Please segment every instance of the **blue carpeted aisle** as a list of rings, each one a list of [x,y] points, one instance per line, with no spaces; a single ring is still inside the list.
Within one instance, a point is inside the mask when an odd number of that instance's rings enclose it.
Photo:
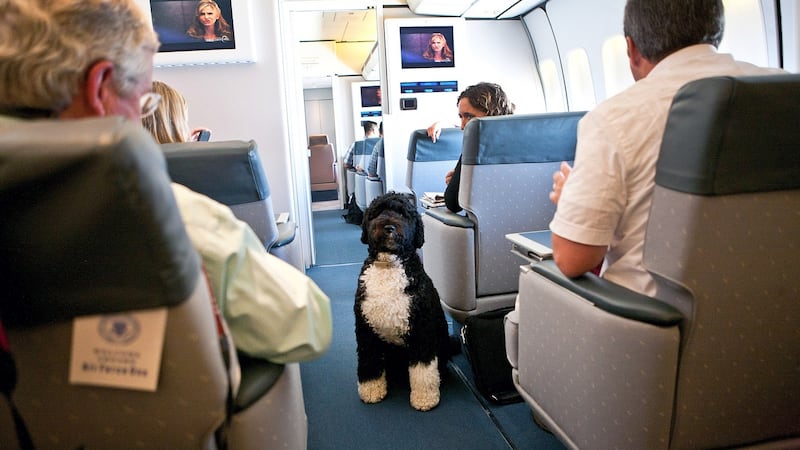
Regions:
[[[340,210],[327,210],[313,212],[314,235],[316,254],[316,266],[321,267],[332,265],[351,263],[361,264],[367,256],[366,246],[360,243],[361,229],[358,225],[345,223],[343,216],[344,211]]]
[[[443,383],[441,404],[436,408],[425,413],[414,410],[409,404],[407,387],[392,389],[384,401],[370,405],[361,402],[357,394],[356,349],[354,333],[353,300],[361,264],[366,256],[366,246],[360,243],[360,228],[344,222],[339,210],[314,212],[314,225],[317,265],[306,272],[331,298],[334,327],[333,341],[330,350],[321,358],[301,365],[305,401],[309,427],[308,449],[510,449],[559,449],[564,448],[552,436],[537,428],[532,421],[528,407],[524,403],[502,406],[489,405],[477,398],[469,381],[462,380],[460,373],[470,379],[471,373],[463,355],[457,356],[451,364],[448,377]]]

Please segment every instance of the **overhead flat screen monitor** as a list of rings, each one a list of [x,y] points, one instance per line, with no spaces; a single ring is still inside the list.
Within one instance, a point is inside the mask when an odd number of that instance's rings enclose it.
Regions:
[[[380,107],[382,103],[381,89],[379,85],[375,86],[361,86],[360,91],[361,107],[364,108],[376,107]]]
[[[161,45],[158,52],[166,52],[223,49],[236,49],[231,0],[200,1],[196,0],[150,0],[150,9],[152,17],[153,26],[159,37]]]
[[[455,67],[455,45],[452,26],[409,26],[411,27],[399,27],[401,56],[401,65],[403,69],[426,68]]]

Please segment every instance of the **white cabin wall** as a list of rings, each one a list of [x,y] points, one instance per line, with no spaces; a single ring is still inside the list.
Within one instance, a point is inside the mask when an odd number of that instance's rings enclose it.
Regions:
[[[787,70],[794,73],[800,72],[800,0],[781,0],[780,4],[782,17],[783,49],[783,67]]]
[[[603,47],[609,39],[616,35],[622,35],[622,25],[625,0],[605,0],[601,2],[580,0],[558,0],[547,2],[546,11],[559,52],[564,77],[562,81],[567,94],[568,110],[588,109],[582,106],[598,103],[607,97],[606,84],[603,68]],[[571,53],[581,49],[585,50],[589,65],[591,82],[593,98],[575,98],[575,93],[587,94],[585,89],[573,85],[581,81],[580,74],[573,72],[571,77],[567,61]],[[632,77],[623,70],[623,74],[629,77],[629,83],[633,83]],[[544,20],[537,22],[537,26],[544,26]]]
[[[530,30],[547,91],[550,111],[558,111],[563,109],[562,98],[567,98],[569,110],[589,109],[635,82],[629,72],[623,33],[623,18],[626,0],[607,0],[599,3],[582,0],[550,0],[545,6],[526,15],[524,21]],[[778,66],[775,7],[771,0],[724,0],[726,16],[725,32],[719,51],[733,54],[737,59],[760,65]],[[784,67],[791,71],[797,71],[798,58],[798,4],[800,0],[781,0],[784,40]],[[562,89],[563,97],[559,99],[558,89]]]
[[[213,140],[226,140],[230,139],[255,140],[270,184],[272,202],[276,212],[289,211],[296,218],[289,153],[288,128],[284,92],[280,28],[277,1],[250,1],[251,21],[255,26],[251,27],[255,46],[256,63],[243,64],[225,64],[155,68],[154,79],[164,81],[180,91],[185,97],[189,105],[191,125],[211,128]],[[293,243],[288,254],[289,262],[298,267],[303,267],[300,245]]]
[[[566,95],[563,85],[563,73],[560,61],[558,46],[555,40],[547,14],[543,8],[538,8],[527,14],[523,19],[535,48],[535,54],[545,100],[546,112],[560,112],[567,111],[567,102]]]
[[[336,99],[336,106],[334,119],[336,123],[337,135],[336,146],[337,144],[337,155],[341,158],[347,150],[354,140],[363,138],[363,132],[360,136],[353,133],[357,126],[354,119],[355,115],[352,99],[352,84],[365,81],[363,77],[359,76],[344,76],[342,77],[333,77],[332,81],[333,89]]]
[[[468,49],[468,56],[458,59],[458,92],[471,85],[483,81],[499,83],[515,104],[517,113],[541,112],[545,110],[544,98],[529,38],[521,20],[465,20],[464,34],[457,50],[463,56]],[[384,146],[386,154],[387,188],[405,192],[406,159],[409,136],[415,129],[425,129],[435,121],[439,121],[445,126],[459,126],[456,101],[458,93],[421,94],[437,96],[443,101],[419,101],[420,109],[413,111],[399,111],[399,99],[385,96],[384,101],[395,105],[390,115],[384,106]],[[428,16],[416,16],[404,9],[384,9],[384,18],[406,18],[410,17],[429,18]],[[383,92],[391,92],[390,88]],[[414,95],[401,95],[407,97]]]
[[[466,20],[468,43],[471,55],[464,74],[464,85],[460,90],[479,82],[493,82],[500,85],[516,107],[515,113],[523,114],[545,112],[544,94],[538,74],[531,44],[523,23],[519,20]],[[458,124],[457,108],[454,103],[450,114]]]
[[[304,89],[304,106],[306,121],[306,135],[309,136],[315,134],[324,134],[328,136],[329,142],[336,142],[336,133],[334,119],[334,108],[333,93],[331,88],[317,88],[313,89]]]

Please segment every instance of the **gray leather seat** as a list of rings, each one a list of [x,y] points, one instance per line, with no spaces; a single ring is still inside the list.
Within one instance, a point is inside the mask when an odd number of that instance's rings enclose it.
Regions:
[[[466,213],[457,215],[444,208],[427,209],[423,217],[426,239],[423,247],[425,268],[438,290],[445,310],[457,321],[462,322],[466,316],[513,305],[517,290],[519,258],[510,253],[505,234],[523,230],[547,228],[555,209],[548,196],[552,182],[552,173],[558,170],[561,161],[572,160],[574,156],[578,120],[584,113],[569,113],[483,117],[471,120],[464,130],[459,202]]]
[[[211,198],[229,207],[240,220],[248,223],[271,253],[283,259],[287,258],[288,245],[292,243],[295,237],[296,225],[291,219],[277,224],[271,198],[269,184],[260,159],[255,141],[231,140],[227,141],[193,142],[162,144],[162,149],[166,158],[169,174],[173,181]]]
[[[366,209],[367,205],[366,184],[367,175],[366,170],[368,166],[374,147],[378,143],[380,138],[367,138],[361,141],[357,141],[353,153],[353,167],[362,167],[362,171],[352,171],[354,175],[354,184],[356,204],[362,211]]]
[[[227,352],[230,361],[226,365],[221,344],[234,348],[226,334],[219,334],[210,291],[176,205],[161,149],[139,125],[118,117],[96,119],[21,122],[0,131],[0,278],[3,283],[0,311],[19,376],[14,399],[37,448],[117,448],[122,445],[149,448],[217,448],[215,434],[231,414],[228,442],[235,448],[255,448],[266,442],[291,448],[305,448],[307,428],[298,368],[261,362],[240,362],[235,352]],[[139,324],[114,331],[133,330],[132,339],[151,325],[131,318],[133,313],[164,307],[167,317],[155,392],[70,383],[73,341],[86,342],[73,336],[74,318],[99,315],[105,320]],[[18,446],[6,402],[0,402],[0,449]],[[113,359],[104,363],[124,371],[128,362],[114,365]],[[230,390],[234,407],[225,408]]]
[[[655,299],[639,295],[592,275],[567,280],[551,261],[523,268],[519,281],[518,330],[507,328],[507,340],[518,340],[518,354],[510,353],[516,386],[540,421],[568,447],[591,448],[797,448],[800,444],[800,258],[800,127],[800,75],[738,78],[722,77],[699,80],[685,85],[673,100],[657,166],[652,206],[644,246],[644,267],[654,276],[658,287]]]
[[[385,164],[384,143],[383,138],[379,138],[373,149],[369,162],[366,168],[366,177],[365,184],[366,198],[365,203],[368,207],[372,200],[385,193]]]
[[[309,161],[310,185],[312,191],[333,190],[338,189],[338,179],[336,163],[336,158],[333,146],[328,140],[327,134],[309,136]]]
[[[405,182],[406,187],[414,194],[418,201],[418,207],[422,208],[419,199],[427,192],[438,192],[443,193],[446,187],[445,180],[446,173],[454,168],[461,153],[463,138],[463,131],[457,128],[446,128],[441,131],[440,136],[436,143],[432,142],[425,129],[416,130],[410,135],[407,153],[407,166]]]

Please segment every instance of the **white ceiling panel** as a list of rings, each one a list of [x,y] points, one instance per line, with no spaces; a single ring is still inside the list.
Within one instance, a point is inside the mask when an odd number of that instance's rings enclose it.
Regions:
[[[445,16],[461,16],[476,0],[407,0],[408,7],[416,14],[424,15]]]
[[[545,3],[548,0],[520,0],[507,11],[498,17],[500,19],[513,18],[527,13],[533,9]]]
[[[321,12],[317,11],[305,12],[292,12],[291,17],[293,22],[292,26],[296,39],[301,42],[321,41],[352,42],[375,41],[377,37],[376,13],[374,9],[369,10],[349,11],[337,11]]]
[[[497,17],[518,1],[519,0],[478,0],[465,12],[463,13],[463,17],[468,18],[479,18],[492,19]]]

